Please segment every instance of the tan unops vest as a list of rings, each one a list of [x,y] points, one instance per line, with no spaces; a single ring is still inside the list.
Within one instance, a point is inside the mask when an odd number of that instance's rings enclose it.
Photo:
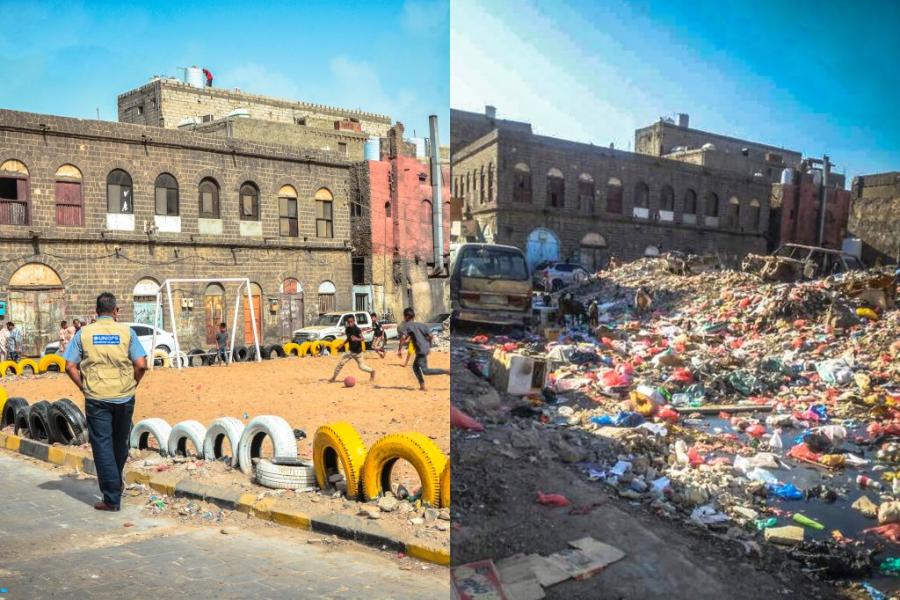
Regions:
[[[105,400],[124,398],[133,396],[137,386],[134,376],[134,367],[129,355],[129,350],[132,331],[130,327],[108,318],[104,318],[81,328],[82,359],[79,365],[86,399]]]

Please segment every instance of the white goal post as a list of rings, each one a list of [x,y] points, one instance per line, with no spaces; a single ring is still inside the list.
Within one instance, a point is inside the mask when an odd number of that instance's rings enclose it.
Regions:
[[[234,283],[239,284],[236,291],[233,320],[230,337],[230,347],[227,358],[228,362],[232,362],[234,349],[238,315],[241,305],[242,290],[246,290],[246,300],[248,304],[257,362],[262,360],[259,342],[259,337],[250,281],[249,278],[221,278],[217,279],[205,278],[177,278],[164,280],[157,290],[152,341],[151,348],[155,348],[157,325],[160,321],[162,306],[163,295],[166,294],[175,347],[172,353],[172,363],[177,365],[178,369],[182,369],[181,351],[177,329],[177,321],[174,308],[171,284],[188,283],[198,283],[215,284]],[[151,355],[150,360],[150,370],[155,367],[155,359]]]

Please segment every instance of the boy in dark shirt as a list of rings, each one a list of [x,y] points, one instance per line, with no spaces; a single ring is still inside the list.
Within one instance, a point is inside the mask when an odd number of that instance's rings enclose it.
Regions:
[[[219,327],[219,331],[216,333],[217,355],[218,359],[223,363],[227,363],[227,354],[226,350],[228,342],[228,336],[225,322],[221,322]]]
[[[382,359],[385,357],[385,352],[384,348],[386,343],[386,335],[382,325],[378,319],[376,313],[372,312],[371,314],[371,318],[373,329],[373,338],[372,349],[377,352]]]
[[[351,315],[346,318],[346,324],[345,333],[347,341],[349,345],[349,351],[345,352],[338,363],[332,377],[329,381],[334,382],[342,369],[350,360],[355,360],[358,366],[362,371],[370,374],[370,381],[374,381],[375,377],[375,370],[365,364],[363,360],[362,349],[363,339],[361,329],[356,325],[355,318]]]
[[[412,308],[405,308],[404,313],[404,322],[397,328],[400,336],[400,343],[398,349],[398,357],[400,356],[403,345],[410,341],[415,351],[412,368],[420,386],[420,390],[425,391],[424,375],[439,375],[450,374],[449,370],[429,368],[427,362],[428,355],[433,337],[427,325],[414,321],[415,314]]]

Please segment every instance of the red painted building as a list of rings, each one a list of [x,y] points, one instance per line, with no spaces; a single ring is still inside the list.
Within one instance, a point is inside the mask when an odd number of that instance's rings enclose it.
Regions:
[[[774,248],[787,242],[815,246],[820,245],[818,239],[821,198],[821,185],[814,180],[812,172],[795,176],[794,183],[786,184],[773,184],[772,197],[773,219],[770,231]],[[829,186],[827,197],[823,246],[828,248],[841,249],[843,240],[846,236],[850,205],[850,191],[834,186]]]

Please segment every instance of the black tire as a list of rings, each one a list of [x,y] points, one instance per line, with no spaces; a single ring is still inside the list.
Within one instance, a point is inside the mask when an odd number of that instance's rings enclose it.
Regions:
[[[272,359],[271,354],[275,354],[275,357],[280,358],[284,358],[286,355],[282,344],[273,344],[270,348],[270,357]]]
[[[218,357],[218,352],[217,348],[211,348],[207,350],[206,356],[204,356],[204,361],[207,366],[210,366],[216,364]]]
[[[234,349],[234,353],[232,358],[233,362],[244,362],[248,360],[250,355],[250,350],[245,346],[238,346]]]
[[[30,406],[26,404],[26,405],[17,409],[15,414],[14,427],[14,435],[20,436],[22,432],[30,434],[29,429],[29,418]]]
[[[51,436],[51,443],[58,443],[66,445],[79,445],[87,443],[88,437],[86,420],[80,409],[69,398],[62,398],[53,403],[49,410],[48,417]]]
[[[0,415],[0,430],[15,424],[16,414],[19,409],[28,406],[28,402],[24,398],[18,397],[12,397],[7,399],[6,403],[4,405],[2,415]]]
[[[34,440],[50,443],[51,437],[49,422],[49,411],[51,404],[49,401],[43,400],[32,405],[28,415],[28,420],[29,436]]]
[[[187,358],[187,364],[189,367],[204,366],[206,362],[203,349],[193,349],[188,353]]]
[[[251,362],[256,361],[257,357],[257,351],[255,346],[247,346],[248,353],[246,361]],[[264,348],[262,345],[260,348],[260,352],[262,352]]]
[[[272,346],[260,346],[261,356],[263,360],[270,360],[272,357]]]

